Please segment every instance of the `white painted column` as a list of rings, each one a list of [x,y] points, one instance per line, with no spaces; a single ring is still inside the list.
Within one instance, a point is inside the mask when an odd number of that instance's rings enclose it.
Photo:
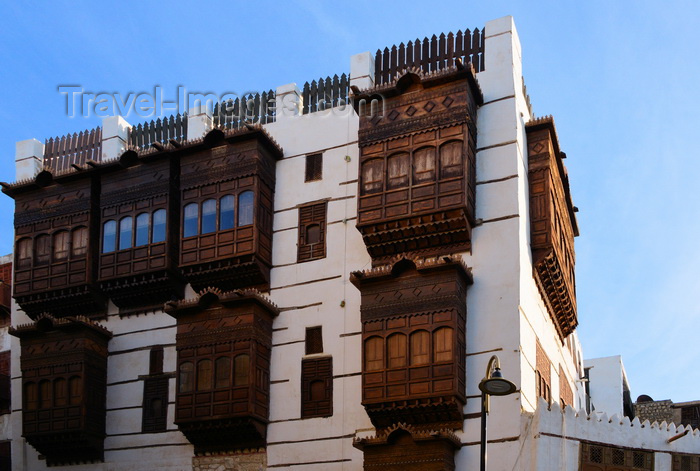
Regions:
[[[102,147],[101,160],[105,161],[119,157],[126,150],[128,138],[128,134],[131,126],[122,116],[111,116],[103,118],[102,123]]]
[[[207,133],[213,129],[213,119],[212,110],[205,104],[189,109],[187,119],[187,140],[197,139],[204,137]]]
[[[31,139],[16,142],[15,164],[16,166],[16,181],[29,179],[33,179],[37,174],[43,170],[44,144],[36,139]]]
[[[303,99],[301,90],[297,87],[296,83],[290,83],[276,88],[276,121],[284,120],[291,117],[300,116],[303,114]]]
[[[375,63],[374,58],[370,52],[364,52],[351,56],[350,77],[350,85],[362,90],[370,88],[374,86],[374,79]]]

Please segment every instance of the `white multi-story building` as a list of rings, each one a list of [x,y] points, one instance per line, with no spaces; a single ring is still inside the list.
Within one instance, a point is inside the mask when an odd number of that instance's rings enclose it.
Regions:
[[[185,116],[133,128],[121,117],[106,118],[98,131],[45,144],[32,140],[17,143],[17,182],[2,187],[16,201],[14,293],[11,334],[12,413],[1,416],[0,438],[10,444],[12,469],[109,470],[169,469],[410,470],[476,469],[480,459],[482,403],[479,384],[493,355],[498,355],[503,375],[517,386],[514,394],[491,398],[488,426],[488,469],[671,469],[672,460],[697,463],[700,452],[700,432],[633,422],[618,416],[575,414],[585,409],[582,354],[577,336],[573,239],[578,229],[553,119],[534,119],[523,86],[520,43],[511,17],[490,21],[482,29],[350,58],[350,75],[300,89],[291,83],[231,110],[195,108]]]

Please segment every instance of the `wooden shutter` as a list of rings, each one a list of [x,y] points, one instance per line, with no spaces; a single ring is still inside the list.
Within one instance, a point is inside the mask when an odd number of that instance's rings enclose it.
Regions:
[[[306,166],[305,171],[305,182],[316,181],[322,179],[322,154],[317,154],[307,155],[305,161]]]
[[[301,391],[302,395],[301,414],[301,418],[324,417],[332,416],[333,410],[333,393],[332,360],[331,357],[302,359],[302,378]]]
[[[306,329],[305,353],[308,355],[311,354],[323,353],[322,327],[318,326],[319,327],[311,327]]]
[[[148,433],[157,432],[166,430],[167,424],[168,391],[168,383],[169,379],[165,374],[144,379],[143,407],[142,424],[142,433]]]
[[[306,206],[299,208],[299,229],[298,252],[298,262],[302,262],[326,257],[326,202]]]

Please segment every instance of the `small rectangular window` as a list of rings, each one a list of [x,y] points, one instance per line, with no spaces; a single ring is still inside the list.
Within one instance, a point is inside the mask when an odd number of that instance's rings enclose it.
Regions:
[[[162,346],[156,346],[150,349],[149,374],[152,375],[157,375],[163,373],[163,361],[164,355]]]
[[[302,360],[302,393],[301,418],[326,417],[333,416],[333,386],[332,357],[325,357],[323,358],[312,358]]]
[[[307,355],[312,354],[323,353],[322,331],[322,327],[318,326],[319,327],[311,327],[306,329],[306,341],[305,339],[306,353]]]
[[[168,385],[169,377],[161,375],[144,379],[144,386],[142,416],[142,433],[148,433],[161,432],[166,430],[167,426],[168,390]]]
[[[305,182],[316,181],[322,179],[322,154],[315,154],[307,155],[305,161],[306,168],[305,171]]]
[[[299,228],[298,251],[298,262],[309,261],[326,257],[326,202],[306,206],[299,208]]]

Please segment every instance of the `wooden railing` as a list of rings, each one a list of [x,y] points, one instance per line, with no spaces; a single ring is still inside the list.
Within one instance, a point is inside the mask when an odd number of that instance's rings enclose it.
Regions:
[[[215,104],[213,112],[214,127],[223,127],[227,129],[238,129],[246,123],[251,124],[265,124],[275,122],[275,100],[276,94],[272,89],[266,92],[253,94],[247,94],[235,99]]]
[[[377,51],[375,57],[375,85],[391,82],[395,78],[397,73],[407,68],[413,67],[418,68],[425,72],[432,72],[453,66],[458,57],[463,64],[471,63],[477,72],[484,71],[484,31],[477,28],[471,31],[467,28],[464,32],[458,31],[455,35],[451,32],[446,35],[443,33],[438,37],[434,35],[430,38],[417,39],[406,44],[402,43],[398,46],[394,45]]]
[[[183,113],[139,124],[134,126],[130,129],[128,141],[130,146],[140,149],[145,149],[150,147],[153,143],[158,142],[162,144],[166,144],[171,140],[182,142],[187,139],[187,113]]]
[[[102,137],[102,131],[101,126],[97,128],[50,139],[45,141],[44,156],[44,168],[56,172],[69,170],[74,166],[83,166],[87,160],[99,161],[101,157]]]
[[[305,82],[302,92],[303,102],[303,114],[306,114],[348,104],[349,77],[345,74],[341,74],[340,78],[337,74],[332,77],[321,78],[317,81]]]

